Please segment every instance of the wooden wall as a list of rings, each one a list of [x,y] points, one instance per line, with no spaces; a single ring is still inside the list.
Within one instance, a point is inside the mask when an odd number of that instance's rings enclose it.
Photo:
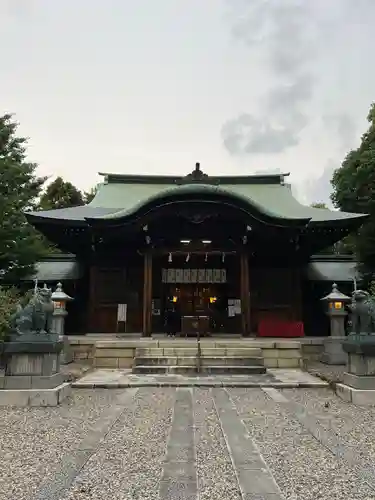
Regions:
[[[143,278],[144,266],[143,256],[137,255],[122,265],[96,264],[90,267],[89,286],[88,331],[94,333],[114,333],[119,326],[119,331],[124,331],[124,324],[117,325],[117,304],[122,303],[128,304],[126,332],[141,332],[143,326],[142,322],[143,302]],[[300,269],[295,268],[267,267],[252,267],[250,262],[249,274],[250,294],[250,316],[251,332],[257,332],[259,321],[263,318],[276,318],[292,320],[302,320],[302,292],[301,285],[302,281]],[[207,267],[226,267],[228,284],[222,285],[226,296],[232,298],[240,298],[240,261],[239,256],[227,256],[224,265],[221,261],[208,263]],[[154,258],[153,263],[153,289],[152,298],[162,301],[163,295],[161,279],[161,268],[169,265],[162,259]],[[226,327],[228,333],[242,332],[241,317],[227,318]],[[161,317],[152,317],[153,331],[163,331]],[[183,263],[175,260],[169,267],[183,267]],[[189,263],[193,267],[197,264]]]
[[[143,282],[143,266],[140,264],[143,260],[137,259],[134,261],[128,261],[126,265],[106,266],[98,264],[91,266],[90,270],[89,317],[88,325],[90,333],[113,333],[117,331],[124,331],[124,324],[117,325],[117,312],[118,304],[127,304],[127,326],[126,330],[132,332],[140,332],[142,329],[142,304]]]

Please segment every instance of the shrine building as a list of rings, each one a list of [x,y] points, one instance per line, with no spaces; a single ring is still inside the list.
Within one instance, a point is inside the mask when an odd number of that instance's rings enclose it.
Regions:
[[[207,176],[197,163],[195,169],[186,176],[99,174],[105,177],[93,200],[86,206],[27,213],[27,220],[63,251],[73,255],[82,272],[75,281],[74,296],[75,300],[74,315],[79,318],[81,331],[93,333],[142,332],[144,336],[165,332],[166,311],[173,307],[179,312],[180,321],[177,333],[226,334],[285,336],[315,335],[314,316],[320,306],[319,299],[314,292],[309,275],[312,257],[360,227],[367,215],[313,208],[302,205],[294,198],[290,186],[286,181],[288,174],[267,174],[244,176]]]

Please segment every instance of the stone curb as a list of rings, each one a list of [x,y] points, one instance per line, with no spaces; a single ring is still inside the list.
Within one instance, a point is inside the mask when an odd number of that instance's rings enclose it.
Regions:
[[[182,382],[132,382],[124,383],[82,382],[73,382],[72,387],[76,389],[116,389],[144,387],[213,387],[264,388],[277,388],[281,389],[302,388],[324,388],[329,386],[329,384],[323,381],[314,383],[304,382],[300,383],[296,382],[274,382],[266,383],[244,382]]]

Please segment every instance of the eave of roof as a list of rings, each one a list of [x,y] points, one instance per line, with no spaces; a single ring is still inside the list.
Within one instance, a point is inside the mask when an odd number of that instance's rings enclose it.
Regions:
[[[190,194],[195,201],[204,201],[205,196],[217,196],[218,203],[225,198],[248,208],[249,213],[263,214],[267,218],[275,223],[279,220],[280,225],[288,225],[310,227],[327,225],[352,229],[360,226],[368,215],[348,213],[304,206],[295,199],[289,186],[284,183],[284,177],[289,174],[262,174],[250,176],[207,176],[200,171],[199,167],[187,176],[151,176],[141,175],[101,174],[106,176],[105,182],[101,184],[95,197],[88,205],[63,209],[26,213],[29,222],[40,227],[44,225],[56,224],[84,227],[95,223],[100,224],[118,219],[124,221],[148,210],[153,204],[155,209],[164,203],[181,200],[187,201]]]
[[[99,172],[99,175],[104,177],[105,183],[116,184],[155,184],[168,185],[172,186],[184,182],[187,176],[156,175],[146,175],[124,174],[109,173]],[[279,184],[284,182],[284,178],[289,176],[291,173],[279,173],[275,174],[268,174],[238,175],[231,176],[226,175],[218,176],[210,176],[208,177],[210,184],[218,185],[219,184]]]

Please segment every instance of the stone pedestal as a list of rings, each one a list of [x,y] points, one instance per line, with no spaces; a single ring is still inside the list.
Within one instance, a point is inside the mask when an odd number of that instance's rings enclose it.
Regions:
[[[321,361],[326,364],[333,365],[343,365],[347,364],[348,355],[343,349],[343,342],[348,338],[345,336],[339,336],[335,337],[331,336],[332,337],[325,338],[323,343],[324,347],[324,351],[321,358]]]
[[[0,405],[33,406],[56,406],[69,394],[70,384],[64,383],[64,378],[60,371],[60,353],[63,347],[63,343],[57,335],[47,335],[39,335],[39,339],[35,341],[35,335],[28,338],[11,341],[4,344],[5,375],[0,380]]]
[[[63,348],[60,357],[60,364],[65,365],[73,362],[73,353],[69,340],[67,336],[64,335],[60,337],[63,343]]]
[[[54,304],[54,308],[52,320],[52,326],[51,330],[55,333],[59,335],[63,342],[63,349],[61,353],[60,360],[61,364],[68,364],[73,362],[73,355],[71,347],[68,339],[65,335],[65,319],[68,314],[66,307],[67,302],[73,300],[72,298],[63,291],[61,283],[58,283],[57,287],[55,292],[53,292],[51,297]]]
[[[342,346],[343,341],[346,339],[345,332],[345,321],[347,314],[345,308],[345,304],[351,299],[339,291],[335,282],[332,286],[332,292],[320,300],[325,301],[328,307],[326,313],[330,319],[330,336],[324,340],[324,351],[321,360],[324,363],[334,365],[345,365],[347,361],[347,354],[343,351]]]
[[[63,343],[63,347],[60,356],[60,363],[64,365],[73,362],[73,353],[70,345],[69,340],[64,334],[64,330],[65,318],[67,315],[67,311],[61,308],[55,308],[53,315],[52,322],[52,331],[57,334],[58,334],[60,338]]]
[[[343,384],[337,384],[336,388],[338,396],[347,401],[360,405],[375,405],[375,335],[350,335],[343,344],[343,349],[348,355],[347,371],[344,375]]]

